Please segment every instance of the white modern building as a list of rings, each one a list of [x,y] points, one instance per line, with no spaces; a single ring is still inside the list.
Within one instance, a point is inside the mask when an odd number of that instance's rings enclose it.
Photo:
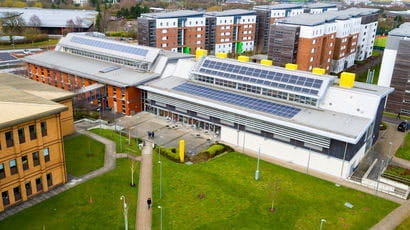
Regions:
[[[338,177],[347,178],[354,170],[378,137],[381,118],[386,97],[393,89],[356,82],[353,88],[340,87],[337,78],[329,75],[319,75],[301,71],[289,70],[282,68],[208,56],[196,61],[191,59],[179,60],[173,73],[137,87],[144,92],[143,104],[145,110],[164,117],[171,117],[173,120],[214,132],[219,135],[222,142],[257,152],[260,147],[262,154]]]

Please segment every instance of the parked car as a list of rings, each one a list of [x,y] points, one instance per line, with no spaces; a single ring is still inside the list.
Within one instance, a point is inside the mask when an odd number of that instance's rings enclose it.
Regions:
[[[23,54],[31,54],[31,51],[27,49],[26,48],[23,52]]]
[[[401,122],[398,126],[397,130],[402,132],[406,132],[409,128],[409,123],[408,125],[407,121],[402,121],[404,122]]]

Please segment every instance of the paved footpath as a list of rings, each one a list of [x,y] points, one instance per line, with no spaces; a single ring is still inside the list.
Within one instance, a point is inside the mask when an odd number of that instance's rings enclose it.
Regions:
[[[136,222],[135,230],[150,230],[151,226],[152,218],[151,220],[152,212],[152,207],[149,210],[147,204],[147,199],[150,198],[152,199],[152,158],[153,146],[152,148],[153,143],[149,141],[146,141],[142,150],[142,159],[140,169],[139,186],[137,207]]]

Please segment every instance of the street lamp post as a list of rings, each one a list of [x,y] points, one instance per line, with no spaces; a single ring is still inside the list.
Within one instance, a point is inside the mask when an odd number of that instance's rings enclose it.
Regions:
[[[123,130],[119,129],[120,141],[120,152],[122,153],[123,152],[122,149],[122,131]]]
[[[162,218],[163,220],[163,215],[162,206],[158,206],[158,207],[160,210],[160,230],[164,229],[162,228],[163,224]]]
[[[122,195],[120,198],[120,200],[123,200],[123,206],[124,218],[125,226],[125,230],[128,230],[128,226],[127,215],[127,204],[125,198],[126,197]]]
[[[384,165],[384,160],[382,160],[379,170],[377,181],[377,182],[376,188],[375,195],[377,195],[379,186],[380,179],[381,175]]]
[[[255,173],[255,180],[259,180],[259,170],[260,156],[260,145],[259,147],[258,156],[257,163],[257,167]]]
[[[320,230],[322,230],[323,226],[323,223],[327,221],[325,219],[321,219],[320,228]]]
[[[389,158],[391,156],[392,146],[392,142],[389,142],[390,147],[389,148]]]
[[[162,162],[160,161],[158,161],[158,163],[160,167],[160,199],[162,199]]]

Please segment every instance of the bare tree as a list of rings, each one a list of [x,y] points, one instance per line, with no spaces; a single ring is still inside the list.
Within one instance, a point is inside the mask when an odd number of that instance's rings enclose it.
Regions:
[[[75,24],[73,20],[71,19],[69,20],[67,20],[66,23],[66,28],[70,29],[72,32],[75,26]]]
[[[42,23],[39,17],[35,14],[31,16],[29,22],[29,26],[34,27],[40,27]]]
[[[270,212],[274,212],[275,210],[274,205],[275,199],[276,201],[277,196],[281,189],[280,183],[280,179],[275,178],[274,180],[268,183],[268,187],[269,195],[270,199],[272,200],[271,207],[269,210]]]
[[[12,43],[14,43],[13,39],[13,35],[17,35],[22,33],[24,31],[25,27],[25,23],[21,16],[19,14],[8,12],[7,11],[4,15],[4,16],[1,21],[2,25],[2,29],[4,33],[9,35],[11,44]]]

